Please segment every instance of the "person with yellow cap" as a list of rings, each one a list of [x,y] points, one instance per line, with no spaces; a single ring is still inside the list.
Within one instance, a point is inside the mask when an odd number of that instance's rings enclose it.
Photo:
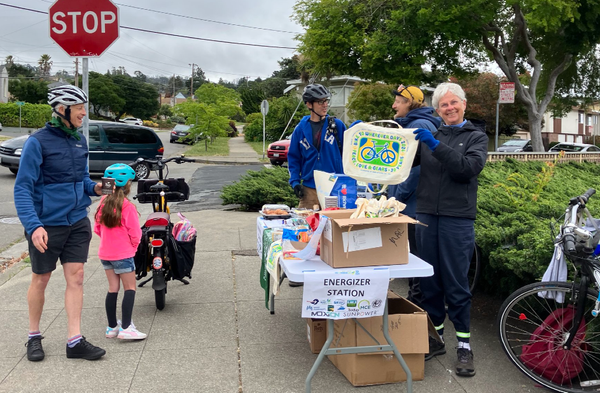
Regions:
[[[434,133],[441,124],[440,118],[434,116],[434,109],[426,105],[423,91],[417,86],[405,86],[401,84],[397,89],[391,92],[396,96],[392,108],[396,111],[394,119],[402,128],[422,128],[427,129]],[[420,174],[420,166],[416,166],[411,169],[409,177],[402,183],[397,185],[392,185],[388,187],[388,196],[393,196],[398,200],[406,204],[406,207],[402,213],[413,218],[416,218],[416,189],[419,182]],[[419,279],[409,279],[409,288],[408,299],[418,305],[420,301]],[[418,256],[414,225],[409,225],[408,233],[410,252]]]

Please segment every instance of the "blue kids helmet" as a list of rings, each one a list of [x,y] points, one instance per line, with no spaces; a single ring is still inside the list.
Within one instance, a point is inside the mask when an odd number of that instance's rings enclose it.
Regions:
[[[129,165],[121,163],[116,163],[106,168],[104,173],[104,177],[110,178],[114,178],[116,186],[121,187],[125,186],[129,180],[135,180],[135,172]]]

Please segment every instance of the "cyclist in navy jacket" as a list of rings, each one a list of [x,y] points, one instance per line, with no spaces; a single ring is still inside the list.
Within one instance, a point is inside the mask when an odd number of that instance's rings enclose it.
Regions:
[[[343,174],[342,159],[343,136],[346,129],[345,124],[337,118],[333,118],[327,115],[331,94],[325,87],[319,84],[311,84],[306,86],[303,93],[303,100],[311,112],[310,116],[305,116],[296,127],[292,135],[288,155],[288,165],[290,176],[289,183],[300,200],[299,207],[312,209],[314,205],[319,205],[313,173],[314,169],[330,173]]]
[[[52,120],[29,137],[24,145],[14,189],[15,208],[24,227],[31,261],[32,277],[27,296],[29,311],[29,332],[27,345],[27,358],[31,361],[42,361],[45,355],[41,342],[40,321],[43,309],[46,287],[59,259],[63,267],[63,273],[66,281],[65,300],[68,335],[66,354],[68,358],[99,359],[106,351],[89,343],[81,334],[81,316],[83,300],[83,282],[84,264],[87,260],[90,242],[92,235],[88,212],[91,201],[90,196],[101,195],[101,185],[90,180],[87,166],[88,150],[85,137],[76,130],[81,126],[86,113],[85,104],[88,99],[84,91],[75,86],[65,85],[48,90],[48,102],[53,111]]]
[[[417,225],[416,234],[419,256],[434,267],[434,276],[420,278],[421,306],[429,315],[439,335],[443,336],[446,314],[445,303],[448,307],[447,313],[455,328],[458,343],[456,369],[456,375],[468,377],[475,376],[473,354],[470,344],[470,320],[471,298],[468,279],[468,272],[475,244],[474,225],[477,207],[478,176],[486,163],[488,138],[485,132],[464,118],[467,101],[463,89],[455,83],[442,83],[435,90],[432,98],[433,106],[444,122],[434,136],[429,130],[420,128],[414,131],[420,143],[414,165],[421,164],[421,173],[417,193],[416,219],[428,226]],[[446,353],[445,343],[429,338],[430,351],[425,356],[425,361]]]

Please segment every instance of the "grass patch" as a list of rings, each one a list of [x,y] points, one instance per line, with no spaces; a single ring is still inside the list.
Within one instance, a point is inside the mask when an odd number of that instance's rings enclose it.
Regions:
[[[264,160],[262,157],[263,151],[263,143],[264,142],[261,141],[257,142],[247,142],[256,152],[259,156],[259,161],[262,162],[268,162],[269,160],[267,157],[267,149],[270,142],[265,144],[265,156]]]
[[[184,153],[189,157],[210,156],[229,156],[229,149],[228,142],[230,138],[226,137],[217,137],[212,143],[209,141],[199,141]]]
[[[0,141],[3,141],[8,140],[13,138],[6,136],[5,136],[0,136]]]

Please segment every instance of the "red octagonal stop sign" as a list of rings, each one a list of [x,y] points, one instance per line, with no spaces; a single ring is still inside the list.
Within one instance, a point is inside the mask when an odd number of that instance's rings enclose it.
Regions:
[[[72,57],[98,57],[119,37],[119,27],[118,8],[109,0],[58,0],[49,8],[50,24],[50,37]]]

